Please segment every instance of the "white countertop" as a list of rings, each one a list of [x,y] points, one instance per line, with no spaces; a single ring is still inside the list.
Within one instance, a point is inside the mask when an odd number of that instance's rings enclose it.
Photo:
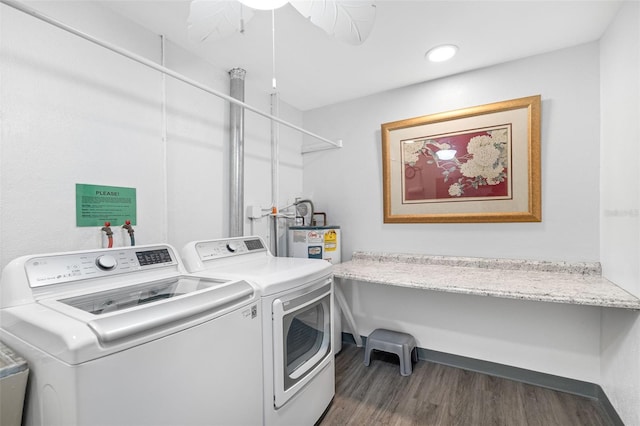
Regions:
[[[351,261],[334,265],[334,274],[336,278],[376,283],[380,284],[446,292],[536,301],[585,305],[640,310],[640,300],[601,276],[600,263],[576,263],[458,257],[361,252],[355,252]]]

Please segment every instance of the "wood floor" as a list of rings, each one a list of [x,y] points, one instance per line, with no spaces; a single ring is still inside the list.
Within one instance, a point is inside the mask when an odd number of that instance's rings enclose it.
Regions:
[[[363,366],[364,349],[346,344],[336,358],[336,395],[330,407],[318,424],[322,426],[339,425],[500,425],[516,426],[520,425],[561,426],[612,425],[595,400],[513,381],[424,361],[414,364],[412,376],[405,377],[400,375],[397,355],[374,351],[370,367]]]

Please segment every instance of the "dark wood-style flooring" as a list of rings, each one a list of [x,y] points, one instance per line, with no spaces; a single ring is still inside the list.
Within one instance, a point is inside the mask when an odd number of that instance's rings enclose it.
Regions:
[[[319,426],[341,425],[496,425],[515,426],[519,425],[562,426],[611,425],[610,421],[596,400],[478,373],[420,360],[414,367],[412,375],[407,377],[400,376],[398,359],[396,355],[373,351],[370,367],[363,366],[364,349],[346,344],[336,358],[336,395]]]

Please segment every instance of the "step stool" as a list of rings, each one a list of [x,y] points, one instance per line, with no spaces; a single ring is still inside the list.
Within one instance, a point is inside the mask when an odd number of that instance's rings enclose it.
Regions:
[[[402,376],[409,376],[412,372],[412,361],[417,361],[417,351],[415,338],[409,334],[383,329],[376,329],[367,337],[365,352],[364,365],[369,366],[370,361],[371,350],[378,350],[398,355],[400,362],[400,372]]]

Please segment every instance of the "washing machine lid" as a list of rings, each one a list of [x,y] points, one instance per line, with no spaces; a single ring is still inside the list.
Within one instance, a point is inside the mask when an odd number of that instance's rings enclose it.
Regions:
[[[172,278],[151,282],[144,282],[131,286],[59,299],[49,299],[38,302],[48,307],[87,324],[102,345],[106,345],[179,325],[185,321],[203,315],[214,313],[229,305],[247,301],[255,296],[255,288],[243,281],[236,281],[187,276],[178,276]]]
[[[27,342],[48,354],[74,366],[95,359],[166,336],[216,318],[242,306],[248,305],[259,298],[259,289],[242,280],[223,280],[190,276],[178,276],[153,282],[145,282],[104,291],[73,295],[69,297],[42,299],[35,303],[12,307],[1,310],[2,329]]]
[[[172,247],[161,245],[129,247],[106,250],[93,250],[26,256],[14,260],[5,267],[0,282],[0,329],[65,362],[74,365],[94,359],[154,340],[213,319],[258,300],[260,296],[259,288],[245,281],[231,277],[220,279],[187,275]]]

